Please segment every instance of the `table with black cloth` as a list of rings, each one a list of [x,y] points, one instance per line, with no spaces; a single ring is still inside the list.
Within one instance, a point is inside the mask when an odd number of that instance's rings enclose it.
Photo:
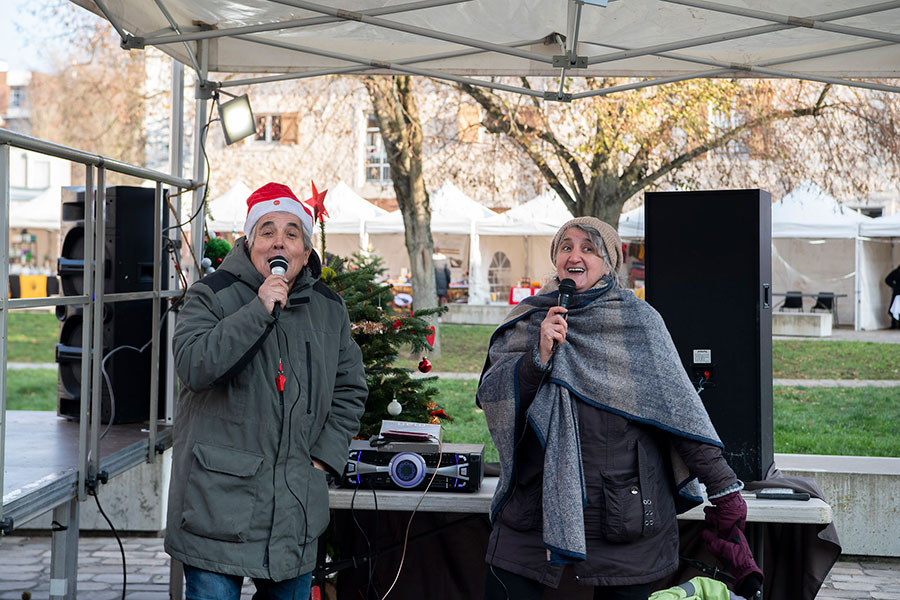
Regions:
[[[486,476],[480,490],[474,493],[429,492],[423,499],[420,491],[358,489],[331,489],[330,500],[333,516],[329,534],[334,560],[356,561],[357,566],[341,570],[338,576],[338,599],[347,600],[381,597],[391,585],[400,565],[404,535],[413,508],[422,499],[412,523],[401,574],[390,596],[392,600],[404,598],[482,599],[486,571],[485,556],[490,528],[488,512],[498,478]],[[813,600],[818,589],[840,552],[830,506],[823,501],[815,481],[807,478],[784,478],[774,470],[765,481],[749,483],[744,495],[748,505],[748,534],[752,536],[754,527],[765,541],[761,556],[766,578],[763,597],[768,600]],[[713,565],[715,560],[704,549],[701,536],[704,515],[701,506],[680,515],[681,554]],[[756,499],[751,490],[763,487],[785,487],[811,493],[809,501]],[[548,590],[544,598],[592,598],[591,590],[576,585],[568,570],[558,590]],[[685,565],[680,571],[658,584],[659,589],[668,587],[702,574]],[[369,590],[370,564],[366,557],[375,557],[370,567],[373,590]]]

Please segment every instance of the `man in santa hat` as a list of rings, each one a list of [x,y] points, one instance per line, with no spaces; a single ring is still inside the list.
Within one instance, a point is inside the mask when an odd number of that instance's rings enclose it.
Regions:
[[[320,281],[321,263],[311,244],[313,214],[285,185],[270,182],[250,194],[244,237],[238,239],[217,270],[189,287],[173,340],[176,367],[183,386],[176,409],[173,463],[165,544],[167,553],[184,564],[187,599],[239,599],[244,576],[254,579],[258,598],[308,598],[317,542],[329,523],[327,475],[340,476],[347,459],[350,439],[357,433],[367,394],[360,349],[351,338],[349,317],[342,299]]]

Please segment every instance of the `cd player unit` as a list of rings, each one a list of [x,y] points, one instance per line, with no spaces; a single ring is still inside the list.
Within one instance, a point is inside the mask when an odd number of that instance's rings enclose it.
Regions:
[[[421,444],[411,444],[407,447],[402,443],[390,443],[390,449],[372,447],[366,440],[352,440],[350,448],[349,457],[342,479],[342,486],[381,489],[408,490],[424,490],[433,476],[435,477],[429,491],[475,492],[480,488],[483,477],[483,444],[444,444],[442,456],[438,451],[438,445],[434,444],[425,452]]]

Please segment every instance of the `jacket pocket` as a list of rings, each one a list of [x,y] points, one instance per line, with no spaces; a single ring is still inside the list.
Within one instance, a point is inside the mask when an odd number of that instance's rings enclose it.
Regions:
[[[602,513],[602,528],[603,536],[609,541],[615,543],[624,543],[633,541],[639,538],[643,532],[643,504],[641,491],[638,478],[621,482],[604,481],[604,505]]]
[[[531,484],[518,489],[514,490],[506,504],[502,507],[499,518],[502,523],[515,530],[525,532],[541,529],[543,511],[542,506],[542,482],[538,480]]]
[[[296,535],[297,543],[303,545],[316,540],[326,529],[330,521],[328,487],[326,473],[310,464],[309,466],[289,470],[288,478],[290,490],[300,505],[293,513],[296,519]]]
[[[194,459],[186,486],[181,526],[187,531],[203,537],[230,542],[242,542],[246,541],[259,486],[256,478],[264,456],[240,450],[197,443],[193,447]]]

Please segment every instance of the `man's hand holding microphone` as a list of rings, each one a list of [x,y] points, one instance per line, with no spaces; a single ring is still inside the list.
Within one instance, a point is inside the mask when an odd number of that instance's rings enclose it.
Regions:
[[[278,255],[271,258],[268,261],[271,273],[265,280],[258,290],[258,296],[269,314],[272,314],[276,319],[279,317],[281,309],[286,303],[289,291],[288,284],[284,276],[288,266],[287,260],[282,256]]]

